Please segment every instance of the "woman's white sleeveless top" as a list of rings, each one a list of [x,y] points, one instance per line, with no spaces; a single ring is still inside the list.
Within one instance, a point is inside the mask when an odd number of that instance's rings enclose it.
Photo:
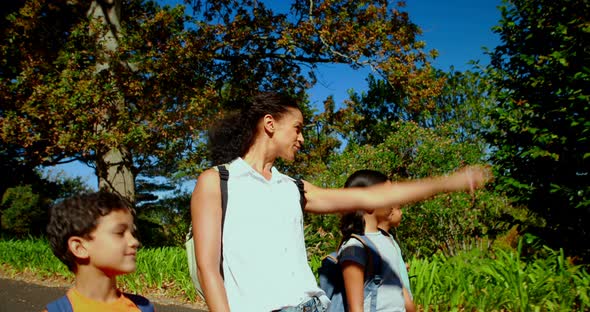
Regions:
[[[269,311],[288,306],[295,306],[310,297],[323,295],[308,264],[303,231],[303,215],[300,203],[300,193],[293,179],[272,168],[272,178],[267,180],[242,159],[238,158],[226,166],[229,172],[227,208],[223,236],[223,262],[224,282],[231,311]]]

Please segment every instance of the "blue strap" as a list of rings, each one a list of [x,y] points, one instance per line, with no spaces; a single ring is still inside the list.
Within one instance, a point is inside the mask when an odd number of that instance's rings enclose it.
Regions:
[[[381,256],[376,247],[368,237],[364,235],[353,234],[352,237],[360,241],[368,252],[369,259],[368,264],[367,274],[370,274],[368,280],[372,281],[373,285],[365,285],[365,290],[369,287],[373,289],[370,293],[370,312],[375,312],[377,308],[377,288],[381,285],[383,281],[382,274],[382,261]]]
[[[369,257],[368,266],[368,272],[372,274],[372,275],[376,275],[380,280],[381,276],[382,262],[381,256],[377,249],[377,248],[367,236],[363,235],[352,234],[351,236],[361,242],[365,248],[368,252],[368,259]]]
[[[153,305],[149,300],[142,296],[134,294],[125,293],[124,295],[130,299],[142,312],[155,312],[155,309]]]
[[[73,309],[71,304],[69,300],[66,295],[63,296],[49,303],[46,307],[48,312],[73,312]]]

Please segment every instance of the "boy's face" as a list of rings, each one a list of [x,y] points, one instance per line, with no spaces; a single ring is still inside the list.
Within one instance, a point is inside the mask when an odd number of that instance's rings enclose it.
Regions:
[[[124,209],[113,211],[99,219],[97,227],[90,235],[90,239],[86,240],[85,245],[88,253],[89,265],[99,269],[104,272],[109,276],[114,276],[135,271],[136,267],[136,253],[139,246],[139,242],[134,235],[135,229],[133,217],[129,211]]]

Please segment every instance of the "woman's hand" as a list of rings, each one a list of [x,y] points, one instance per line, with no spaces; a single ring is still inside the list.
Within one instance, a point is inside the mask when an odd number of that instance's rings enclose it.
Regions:
[[[465,167],[453,173],[447,177],[448,189],[450,191],[459,191],[463,190],[472,192],[482,187],[494,177],[489,166],[474,165]]]

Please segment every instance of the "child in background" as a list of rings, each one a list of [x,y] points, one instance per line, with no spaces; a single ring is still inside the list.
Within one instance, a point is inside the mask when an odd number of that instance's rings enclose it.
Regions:
[[[48,238],[53,252],[75,275],[75,284],[65,296],[47,305],[47,311],[122,311],[154,311],[153,305],[143,296],[126,294],[117,289],[116,276],[134,272],[136,268],[136,256],[139,243],[135,235],[134,210],[129,203],[115,194],[101,191],[96,193],[84,194],[67,199],[51,208],[49,223],[47,227]]]
[[[363,235],[373,243],[381,257],[381,264],[380,272],[373,272],[380,274],[383,282],[377,288],[376,304],[372,304],[376,311],[415,311],[415,307],[410,294],[406,268],[398,245],[386,231],[394,224],[398,225],[401,221],[401,211],[399,205],[388,209],[379,209],[372,212],[355,212],[343,215],[341,222],[341,228],[343,239],[338,255],[342,270],[346,295],[348,311],[355,312],[363,311],[367,312],[371,311],[371,302],[365,301],[364,287],[365,281],[369,280],[365,270],[368,264],[368,253],[361,242],[356,239],[350,239],[352,234]],[[356,187],[364,187],[384,183],[390,183],[385,175],[379,172],[370,170],[360,170],[351,175],[345,183],[345,188]],[[380,230],[380,224],[384,229]],[[404,273],[406,277],[404,282]]]
[[[407,290],[408,294],[404,293],[405,307],[407,312],[415,312],[415,305],[413,301],[408,273],[409,269],[404,260],[399,245],[396,240],[390,232],[391,227],[396,228],[401,224],[403,214],[402,210],[400,206],[396,206],[392,208],[391,212],[386,220],[383,220],[378,223],[378,229],[382,234],[390,239],[395,250],[399,255],[399,267],[400,277],[404,286],[404,290]]]

